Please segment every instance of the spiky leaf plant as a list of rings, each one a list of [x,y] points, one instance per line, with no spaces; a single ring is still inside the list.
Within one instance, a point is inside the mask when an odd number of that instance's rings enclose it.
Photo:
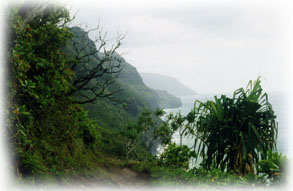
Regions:
[[[262,90],[260,76],[255,82],[250,81],[246,89],[241,88],[235,91],[233,97],[229,98],[223,95],[219,98],[216,95],[214,101],[196,102],[198,118],[195,128],[195,143],[194,147],[197,148],[199,155],[203,158],[202,167],[209,169],[216,168],[220,168],[224,171],[232,171],[240,175],[243,175],[254,172],[256,162],[266,158],[267,151],[276,149],[277,129],[276,117],[271,105],[268,100],[268,95]]]

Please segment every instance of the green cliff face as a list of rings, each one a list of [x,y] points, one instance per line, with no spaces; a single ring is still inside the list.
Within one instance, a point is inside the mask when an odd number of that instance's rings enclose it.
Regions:
[[[157,107],[166,108],[172,108],[181,107],[181,100],[165,91],[152,89],[152,88],[147,87],[144,83],[140,75],[137,71],[133,66],[126,62],[124,63],[125,67],[123,71],[121,73],[118,80],[124,85],[129,87],[129,90],[138,95],[141,99],[145,100],[147,104],[152,108],[150,109],[156,109]]]
[[[145,109],[154,110],[159,107],[162,108],[174,108],[182,106],[180,99],[164,91],[152,89],[146,86],[136,68],[126,62],[124,58],[117,54],[112,57],[112,62],[119,62],[124,69],[118,74],[116,81],[107,87],[108,92],[120,91],[114,94],[113,93],[113,98],[117,101],[115,102],[105,99],[99,99],[92,103],[85,104],[85,108],[88,112],[89,116],[99,122],[102,127],[118,129],[137,118],[140,112],[141,112]],[[81,28],[74,27],[70,29],[75,35],[74,39],[68,43],[68,45],[65,49],[65,51],[69,57],[74,55],[73,41],[82,40],[91,45],[87,48],[96,48],[94,43]],[[96,58],[104,58],[104,53],[98,53],[89,57],[89,67],[93,67],[100,61]],[[109,75],[105,75],[103,77],[95,79],[99,80],[112,77]],[[82,75],[77,72],[77,76]],[[77,48],[81,48],[81,46]],[[78,70],[77,66],[76,70]]]

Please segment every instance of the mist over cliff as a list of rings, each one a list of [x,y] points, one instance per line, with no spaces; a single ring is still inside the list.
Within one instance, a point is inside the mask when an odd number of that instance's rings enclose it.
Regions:
[[[183,96],[194,95],[197,93],[196,92],[180,82],[179,80],[173,77],[168,76],[159,74],[149,73],[140,73],[141,76],[144,82],[147,86],[151,88],[160,90],[164,90],[173,95],[178,96]]]

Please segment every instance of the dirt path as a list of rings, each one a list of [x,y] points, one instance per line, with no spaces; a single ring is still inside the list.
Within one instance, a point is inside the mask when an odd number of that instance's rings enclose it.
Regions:
[[[149,173],[143,172],[137,172],[128,167],[110,166],[106,168],[103,168],[103,173],[98,176],[91,179],[81,179],[75,182],[72,182],[66,186],[72,186],[72,188],[77,189],[82,188],[80,189],[89,188],[104,188],[108,189],[112,188],[115,189],[119,188],[124,189],[134,188],[135,189],[145,187],[143,188],[148,188],[146,187],[150,186],[151,181],[151,177]]]
[[[131,169],[126,167],[122,168],[114,167],[112,166],[109,170],[108,172],[111,180],[115,183],[119,185],[119,187],[137,187],[146,186],[150,184],[150,176],[148,173],[140,172],[136,172]]]

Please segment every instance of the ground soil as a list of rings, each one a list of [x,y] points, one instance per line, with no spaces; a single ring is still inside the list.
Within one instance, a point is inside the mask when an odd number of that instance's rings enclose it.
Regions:
[[[113,166],[111,167],[110,167],[108,171],[110,179],[112,180],[114,184],[116,184],[120,187],[140,187],[147,186],[150,184],[150,180],[151,178],[149,173],[145,172],[137,172],[127,167],[122,168]]]

